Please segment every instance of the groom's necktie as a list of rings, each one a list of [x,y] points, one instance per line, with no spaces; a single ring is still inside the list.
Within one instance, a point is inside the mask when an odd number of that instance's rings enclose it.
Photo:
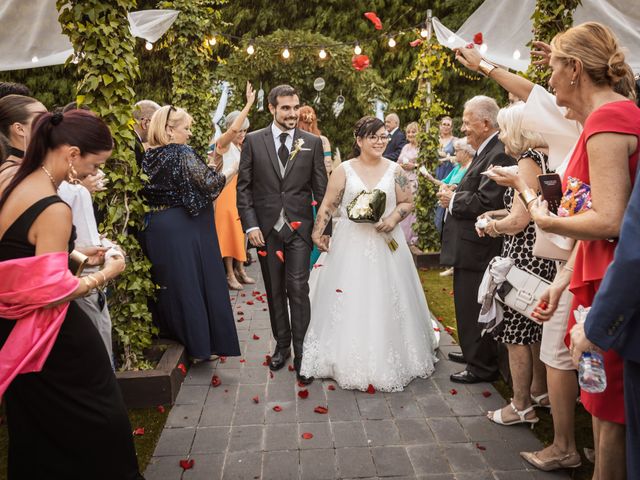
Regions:
[[[287,133],[281,133],[279,137],[281,142],[277,153],[281,163],[285,168],[287,163],[289,155],[289,151],[286,145],[286,142],[288,135]]]

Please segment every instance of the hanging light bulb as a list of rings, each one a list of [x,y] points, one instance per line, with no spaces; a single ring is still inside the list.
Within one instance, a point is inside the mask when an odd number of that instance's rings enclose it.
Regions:
[[[246,51],[248,55],[253,55],[255,51],[255,49],[253,43],[249,43],[248,47],[247,47]]]
[[[480,47],[479,49],[482,54],[483,52],[483,54],[487,52],[488,48],[487,44],[483,43]]]
[[[362,49],[357,41],[355,44],[354,50],[354,54],[359,55],[362,53]]]
[[[394,38],[391,36],[390,36],[388,41],[388,45],[390,48],[394,48],[396,46],[396,42]]]
[[[33,56],[31,60],[33,64],[34,63],[36,63],[40,60],[39,59],[37,56]]]
[[[521,58],[521,54],[519,50],[517,48],[513,53],[513,58],[517,60],[519,60]]]
[[[323,47],[319,52],[319,58],[321,59],[325,59],[327,57],[327,53]]]
[[[427,38],[429,34],[428,30],[424,27],[423,27],[420,32],[420,36],[424,38]]]
[[[152,51],[154,44],[150,42],[148,40],[145,44],[145,48],[150,51],[151,49]]]
[[[208,42],[211,47],[212,46],[216,45],[217,41],[214,35],[208,39]]]
[[[288,59],[290,57],[290,53],[288,47],[285,47],[283,51],[282,52],[282,56],[284,59]]]

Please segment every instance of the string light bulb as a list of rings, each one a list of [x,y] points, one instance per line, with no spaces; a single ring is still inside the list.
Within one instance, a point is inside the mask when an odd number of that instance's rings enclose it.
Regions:
[[[211,47],[212,46],[216,45],[217,41],[214,35],[208,39],[208,42]]]
[[[150,42],[148,40],[145,44],[145,48],[150,51],[152,50],[154,45]]]
[[[360,43],[356,42],[354,48],[354,54],[356,55],[360,55],[362,53],[362,49],[359,44]]]
[[[425,26],[423,27],[420,32],[420,36],[424,38],[427,38],[429,35],[429,33]]]
[[[327,55],[327,53],[323,47],[319,52],[319,58],[322,59],[326,59]]]
[[[255,48],[253,44],[254,43],[249,43],[249,44],[247,47],[246,51],[248,55],[253,55],[255,52]]]
[[[284,59],[288,59],[290,56],[290,52],[288,48],[289,47],[285,47],[283,51],[282,52],[282,56]]]
[[[392,35],[391,37],[390,35],[388,42],[388,46],[391,48],[394,48],[396,46],[396,42]]]
[[[40,60],[39,59],[37,56],[33,56],[31,60],[33,64],[34,63],[36,63]]]

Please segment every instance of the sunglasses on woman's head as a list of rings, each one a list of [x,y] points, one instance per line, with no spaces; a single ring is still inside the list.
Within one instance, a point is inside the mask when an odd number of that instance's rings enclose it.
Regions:
[[[167,115],[165,123],[165,127],[164,128],[166,129],[168,125],[168,123],[172,109],[173,111],[177,111],[176,108],[171,105],[170,104],[168,111],[167,110]]]

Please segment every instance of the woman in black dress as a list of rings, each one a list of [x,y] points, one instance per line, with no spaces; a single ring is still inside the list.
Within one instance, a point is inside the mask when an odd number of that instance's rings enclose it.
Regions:
[[[140,480],[130,425],[124,403],[100,335],[90,320],[73,301],[115,277],[124,269],[124,259],[119,256],[109,259],[101,270],[83,281],[74,280],[66,267],[66,255],[74,241],[71,210],[56,194],[58,186],[65,178],[93,173],[110,157],[113,143],[108,127],[98,117],[87,111],[78,110],[63,114],[43,113],[35,122],[30,143],[23,160],[14,176],[0,185],[0,264],[12,265],[11,261],[36,261],[40,258],[62,258],[54,273],[76,287],[65,297],[35,310],[46,316],[48,307],[56,305],[68,308],[53,345],[41,369],[28,373],[16,368],[13,374],[18,373],[3,393],[9,430],[8,474],[9,480],[64,479]],[[0,355],[4,362],[12,363],[1,352],[14,347],[12,331],[28,318],[0,319]],[[4,301],[1,307],[11,311],[6,299],[9,281],[0,283]],[[48,278],[39,278],[36,269],[27,284],[46,283]]]
[[[190,137],[191,117],[182,109],[168,105],[157,110],[151,119],[148,138],[150,146],[143,161],[143,171],[150,178],[143,191],[151,211],[145,219],[143,241],[146,253],[152,264],[152,278],[159,287],[153,307],[154,320],[161,330],[180,341],[186,348],[189,356],[195,361],[211,359],[212,355],[225,356],[240,356],[240,350],[228,290],[226,277],[215,228],[213,203],[226,184],[226,177],[205,163],[187,143]]]

